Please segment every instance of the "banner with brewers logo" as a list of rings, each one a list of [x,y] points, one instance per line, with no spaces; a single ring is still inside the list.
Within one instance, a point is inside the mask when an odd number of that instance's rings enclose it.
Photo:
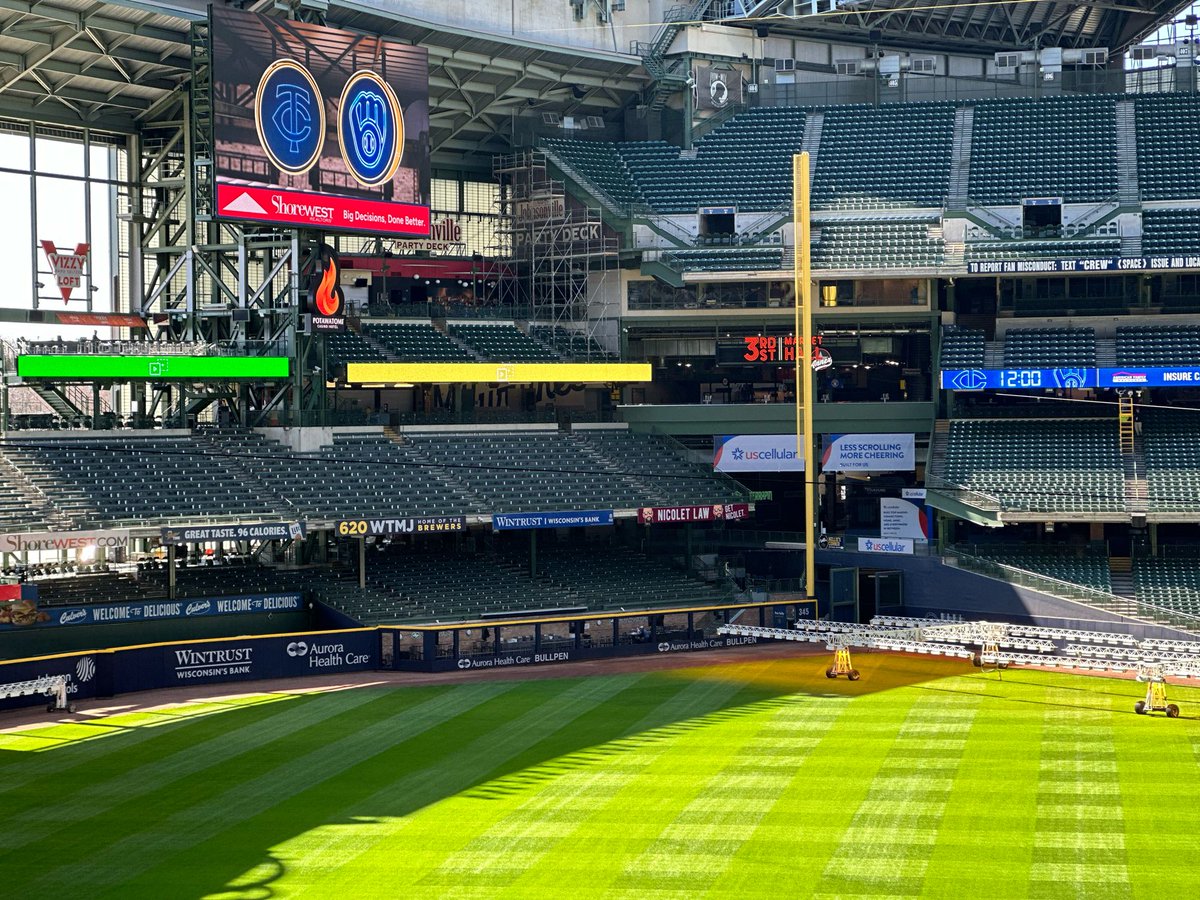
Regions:
[[[429,236],[430,224],[428,56],[424,48],[348,31],[333,29],[216,6],[211,7],[212,75],[216,113],[214,128],[217,213],[222,217],[254,222],[414,237]]]
[[[828,435],[821,462],[822,471],[833,472],[868,471],[915,471],[915,434],[889,433],[884,434],[836,434]]]

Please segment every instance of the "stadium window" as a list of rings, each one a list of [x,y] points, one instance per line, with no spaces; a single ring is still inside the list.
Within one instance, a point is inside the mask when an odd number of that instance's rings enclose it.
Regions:
[[[470,213],[494,213],[499,199],[499,186],[489,182],[468,181],[463,183],[463,198],[462,211]]]

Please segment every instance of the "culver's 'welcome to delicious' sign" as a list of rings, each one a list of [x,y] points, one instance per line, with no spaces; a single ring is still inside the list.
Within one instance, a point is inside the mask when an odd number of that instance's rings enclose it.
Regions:
[[[298,593],[268,595],[244,595],[221,597],[156,601],[133,603],[112,603],[62,608],[56,607],[42,607],[40,611],[46,616],[31,624],[35,627],[111,624],[169,619],[297,611],[303,608],[303,597]],[[0,631],[16,626],[0,622]]]

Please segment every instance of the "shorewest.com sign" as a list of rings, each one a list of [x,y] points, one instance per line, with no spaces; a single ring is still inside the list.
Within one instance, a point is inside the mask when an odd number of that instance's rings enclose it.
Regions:
[[[34,532],[0,534],[0,553],[9,553],[82,550],[87,548],[104,549],[128,548],[129,530],[103,530],[93,531]]]

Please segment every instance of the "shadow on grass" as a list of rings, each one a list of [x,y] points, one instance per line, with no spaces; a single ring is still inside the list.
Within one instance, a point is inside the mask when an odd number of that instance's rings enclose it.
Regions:
[[[350,690],[339,694],[289,695],[287,701],[220,707],[222,714],[151,716],[142,724],[112,728],[104,740],[74,740],[42,754],[0,750],[0,804],[11,840],[0,846],[0,863],[10,897],[64,896],[72,885],[88,884],[88,897],[172,897],[269,898],[280,890],[289,870],[277,847],[294,840],[337,865],[369,843],[382,821],[397,820],[452,796],[498,801],[562,776],[711,726],[826,697],[846,698],[925,683],[974,671],[963,660],[887,654],[855,654],[861,681],[825,678],[828,656],[805,656],[758,660],[749,652],[744,661],[654,673]],[[63,725],[42,730],[38,738],[49,742]]]

